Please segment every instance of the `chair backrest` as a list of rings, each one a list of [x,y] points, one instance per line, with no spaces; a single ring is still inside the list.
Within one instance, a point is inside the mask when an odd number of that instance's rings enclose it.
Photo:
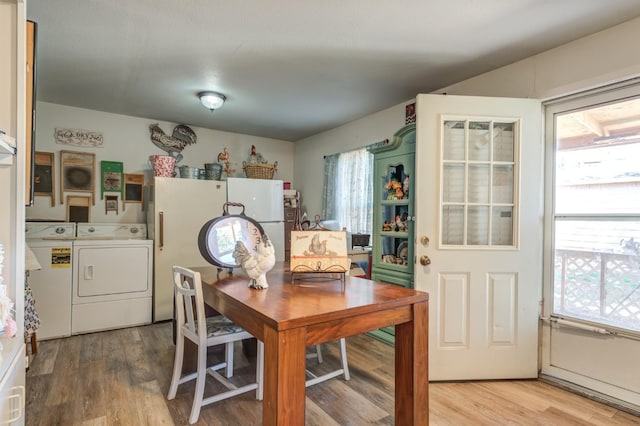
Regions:
[[[176,314],[177,326],[187,338],[199,344],[204,344],[207,337],[206,321],[203,296],[201,277],[200,273],[178,266],[173,266]]]

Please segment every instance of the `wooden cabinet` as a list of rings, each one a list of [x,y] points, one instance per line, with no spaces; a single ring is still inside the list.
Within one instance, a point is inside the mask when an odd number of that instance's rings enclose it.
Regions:
[[[293,229],[296,221],[297,207],[284,207],[284,219],[285,223],[284,240],[285,261],[288,262],[290,261],[291,237],[291,232]]]
[[[26,125],[25,140],[25,205],[29,206],[33,205],[34,191],[33,183],[34,175],[34,156],[35,151],[34,147],[35,127],[35,90],[36,32],[37,26],[35,22],[27,21],[26,24],[26,93],[25,98],[26,110],[25,121]]]
[[[0,349],[0,424],[25,425],[25,366],[24,319],[25,241],[24,223],[25,219],[24,199],[25,187],[23,178],[26,150],[24,149],[25,91],[22,87],[23,78],[26,74],[26,63],[20,59],[26,56],[25,29],[26,1],[0,2],[0,55],[2,62],[0,69],[0,121],[2,130],[7,132],[0,145],[0,181],[4,190],[0,190],[0,243],[3,249],[0,258],[0,274],[4,279],[6,294],[15,304],[12,314],[17,326],[16,336],[9,338],[2,335]]]
[[[414,209],[415,193],[414,189],[415,149],[415,122],[401,128],[394,135],[391,142],[380,144],[369,149],[374,155],[374,198],[372,244],[372,280],[392,284],[413,289],[414,247]],[[375,338],[390,343],[394,343],[394,327],[388,327],[371,333]]]

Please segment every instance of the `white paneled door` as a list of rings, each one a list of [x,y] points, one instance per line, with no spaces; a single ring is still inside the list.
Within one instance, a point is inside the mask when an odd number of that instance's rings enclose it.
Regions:
[[[416,246],[415,287],[430,293],[429,358],[429,380],[531,378],[538,376],[538,327],[542,282],[543,210],[543,148],[540,100],[439,95],[419,95],[417,99],[416,168]]]

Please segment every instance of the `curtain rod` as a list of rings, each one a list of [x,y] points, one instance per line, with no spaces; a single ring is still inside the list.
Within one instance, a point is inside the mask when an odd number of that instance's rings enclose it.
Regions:
[[[381,146],[385,145],[389,143],[389,139],[384,139],[384,140],[377,142],[372,143],[367,145],[352,149],[347,151],[339,152],[323,156],[323,159],[325,159],[329,156],[336,155],[353,151],[358,150],[364,148],[368,148],[376,146]]]

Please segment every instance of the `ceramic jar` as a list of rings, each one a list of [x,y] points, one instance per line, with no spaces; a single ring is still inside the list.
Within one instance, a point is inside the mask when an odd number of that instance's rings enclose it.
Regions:
[[[151,161],[154,176],[163,177],[174,177],[175,173],[175,167],[176,161],[175,157],[168,155],[154,155],[150,156],[150,163]]]

